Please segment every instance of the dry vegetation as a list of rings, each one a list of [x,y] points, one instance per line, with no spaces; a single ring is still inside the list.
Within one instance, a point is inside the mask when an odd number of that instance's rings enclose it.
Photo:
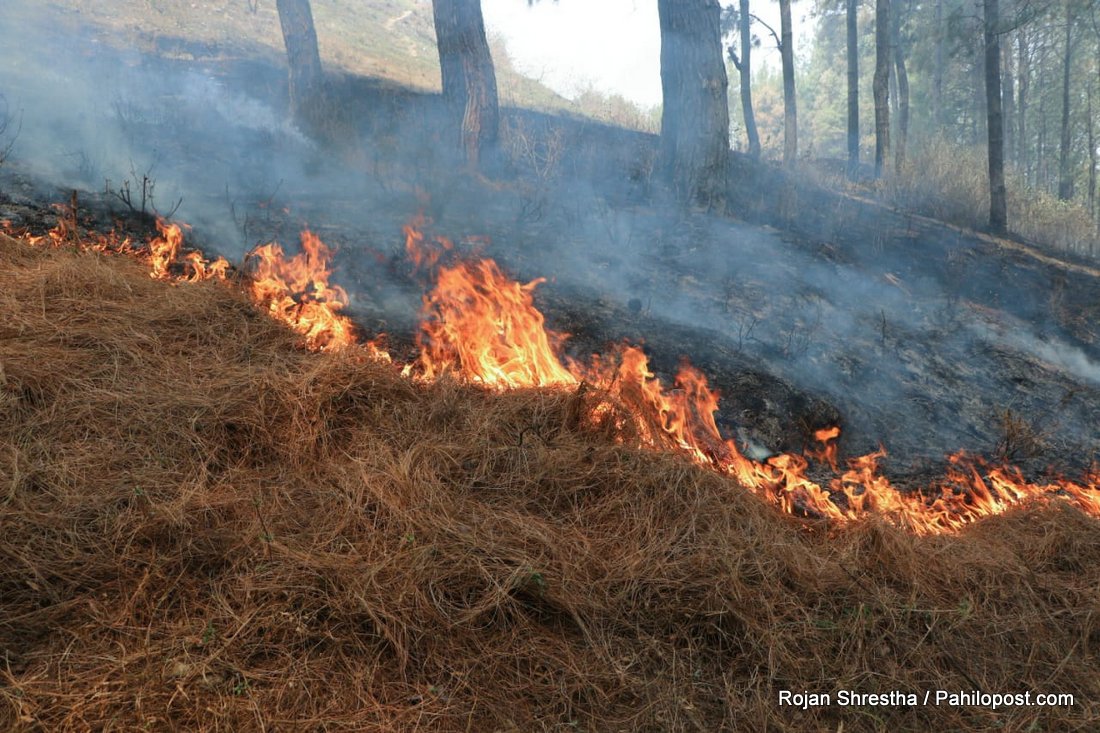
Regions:
[[[983,230],[988,224],[989,194],[985,149],[966,148],[941,142],[919,147],[907,161],[901,175],[890,175],[880,185],[880,194],[888,201],[903,209],[911,210],[943,221]],[[1027,187],[1017,174],[1010,172],[1008,182],[1009,229],[1027,240],[1083,255],[1100,256],[1100,233],[1086,206],[1079,202],[1064,202],[1047,192]]]
[[[0,558],[0,729],[73,730],[792,730],[1095,730],[1099,724],[1100,524],[1063,505],[996,518],[956,536],[918,538],[876,523],[835,530],[780,516],[726,479],[673,457],[639,451],[592,416],[592,391],[493,394],[444,380],[425,386],[352,352],[317,355],[298,349],[295,336],[256,311],[232,283],[169,286],[150,278],[145,266],[121,257],[42,249],[0,236]],[[1065,692],[1076,696],[1074,707],[1006,709],[889,706],[801,711],[778,707],[779,690],[884,692],[977,689],[993,692]]]

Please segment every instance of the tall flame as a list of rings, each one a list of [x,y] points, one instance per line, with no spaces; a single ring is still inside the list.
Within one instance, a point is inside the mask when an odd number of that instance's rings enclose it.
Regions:
[[[431,378],[446,370],[454,369],[470,380],[494,387],[509,388],[574,384],[578,381],[560,362],[555,348],[565,337],[546,329],[543,316],[534,305],[531,291],[543,280],[536,280],[524,285],[508,279],[492,259],[440,268],[435,287],[424,299],[424,313],[419,340],[421,351],[419,363],[426,378]]]
[[[301,233],[302,252],[288,258],[279,244],[271,243],[257,247],[249,254],[248,261],[252,274],[251,291],[253,298],[275,318],[286,323],[305,336],[306,343],[311,349],[330,350],[342,348],[356,343],[354,326],[349,318],[338,312],[350,303],[346,292],[341,286],[329,284],[331,251],[315,234],[307,230]]]

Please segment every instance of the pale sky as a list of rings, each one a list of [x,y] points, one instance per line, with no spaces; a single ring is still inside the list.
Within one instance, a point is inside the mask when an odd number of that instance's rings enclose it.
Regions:
[[[568,98],[590,86],[606,93],[617,93],[644,107],[659,105],[661,98],[659,67],[660,43],[656,0],[544,0],[529,8],[525,0],[481,0],[488,32],[503,37],[509,54],[520,71],[535,78]],[[813,21],[806,17],[811,3],[800,3],[793,6],[796,53],[808,40]],[[761,39],[760,51],[753,56],[754,66],[763,63],[778,65],[778,53],[771,37],[763,27],[753,29]],[[774,0],[754,0],[751,10],[779,31],[779,3]],[[733,3],[723,0],[723,6]]]

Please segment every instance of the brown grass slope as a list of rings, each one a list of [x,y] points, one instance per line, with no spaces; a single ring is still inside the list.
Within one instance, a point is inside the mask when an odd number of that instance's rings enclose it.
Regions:
[[[731,482],[677,458],[637,450],[590,417],[599,394],[532,391],[495,395],[447,381],[421,386],[354,354],[318,355],[299,350],[294,335],[255,311],[236,287],[220,283],[172,286],[151,280],[143,266],[129,259],[32,247],[0,236],[0,730],[266,730],[599,731],[834,730],[1096,730],[1100,723],[1100,524],[1066,507],[1019,513],[979,525],[958,536],[919,539],[879,524],[831,531],[782,517]],[[779,690],[909,692],[975,688],[991,692],[1067,692],[1077,697],[1073,707],[1006,709],[886,706],[798,711],[778,706]]]

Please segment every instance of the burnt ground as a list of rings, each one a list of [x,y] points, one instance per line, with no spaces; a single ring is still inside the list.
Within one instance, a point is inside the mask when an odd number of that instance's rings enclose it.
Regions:
[[[162,209],[184,190],[180,217],[196,225],[189,242],[238,260],[249,247],[274,236],[287,245],[306,224],[339,249],[337,279],[353,294],[353,312],[367,332],[386,331],[399,352],[411,345],[421,289],[400,265],[401,226],[422,211],[433,220],[432,230],[497,259],[518,279],[549,278],[536,294],[552,328],[570,333],[569,353],[580,357],[622,340],[644,344],[658,373],[666,379],[685,356],[704,371],[722,394],[721,425],[757,455],[804,448],[813,429],[838,422],[843,428],[842,453],[855,456],[885,444],[890,453],[887,471],[914,479],[936,471],[945,454],[962,449],[1010,459],[1033,474],[1050,469],[1074,473],[1094,461],[1100,447],[1100,282],[1094,267],[1031,244],[1001,241],[822,189],[735,156],[727,216],[681,211],[667,204],[652,176],[654,138],[589,122],[510,109],[505,117],[505,159],[489,178],[466,176],[450,157],[435,117],[436,98],[364,78],[333,78],[333,94],[342,103],[327,133],[338,140],[320,145],[262,115],[285,105],[281,68],[265,61],[197,47],[185,59],[127,52],[127,63],[160,86],[146,97],[130,88],[109,113],[138,153],[155,144]],[[31,157],[0,168],[0,218],[37,232],[52,227],[56,215],[47,204],[70,200],[69,186],[81,186],[80,213],[90,226],[148,232],[149,223],[110,193],[128,173],[104,163],[88,171],[90,155],[74,155],[62,176],[66,189],[44,182]],[[94,185],[110,168],[115,184]]]

